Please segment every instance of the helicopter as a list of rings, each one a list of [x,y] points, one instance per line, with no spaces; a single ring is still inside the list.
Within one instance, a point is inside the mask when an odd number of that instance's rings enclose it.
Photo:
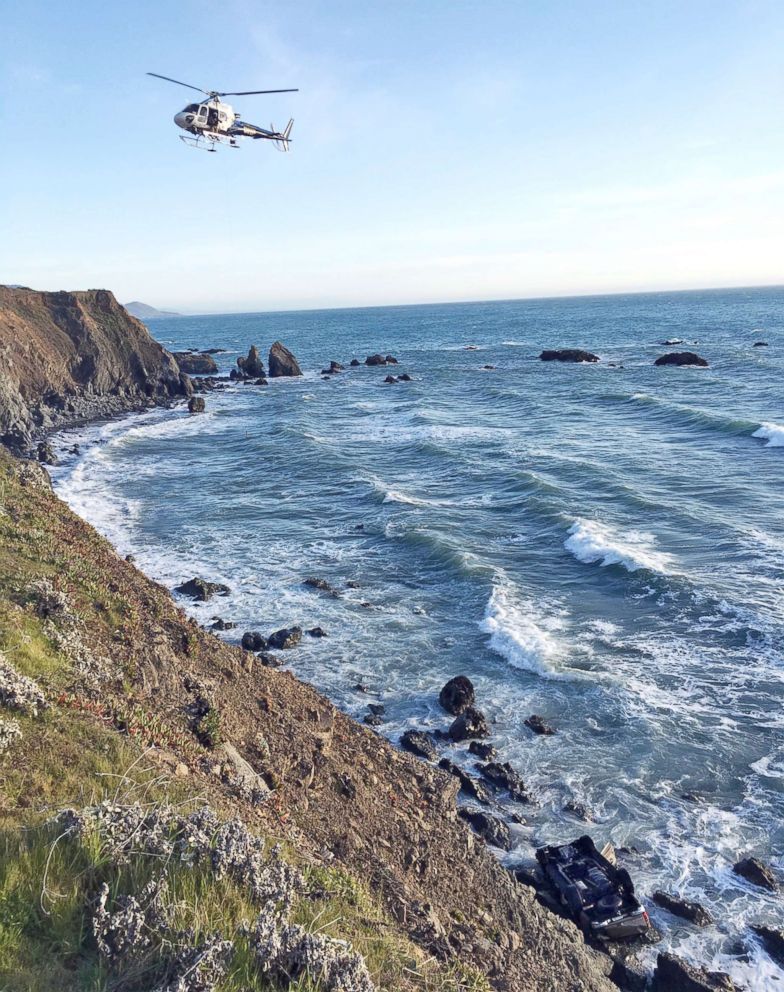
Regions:
[[[297,92],[297,89],[231,92],[208,91],[160,74],[148,72],[147,75],[177,84],[204,94],[208,98],[186,106],[174,116],[174,122],[188,134],[178,136],[189,146],[213,152],[217,150],[216,146],[222,144],[235,148],[239,148],[238,139],[243,138],[272,140],[279,151],[288,151],[293,120],[291,118],[283,131],[277,131],[272,124],[270,130],[242,121],[229,104],[222,102],[221,97]]]

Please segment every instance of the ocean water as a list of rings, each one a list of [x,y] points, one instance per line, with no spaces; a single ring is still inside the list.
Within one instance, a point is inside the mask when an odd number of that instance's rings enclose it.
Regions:
[[[248,629],[322,625],[330,635],[286,653],[288,667],[361,719],[370,700],[387,706],[381,733],[395,741],[406,727],[447,727],[436,693],[448,676],[470,675],[502,758],[518,766],[538,801],[526,809],[509,863],[531,856],[535,847],[586,833],[628,849],[623,856],[666,946],[696,962],[725,970],[754,990],[781,990],[784,977],[746,928],[750,922],[782,923],[782,901],[749,885],[730,871],[735,859],[751,853],[784,869],[784,289],[773,289],[163,319],[149,322],[153,335],[171,349],[223,347],[218,363],[224,372],[255,342],[264,355],[275,338],[292,347],[306,376],[207,394],[205,415],[158,410],[59,436],[63,464],[54,472],[58,493],[152,576],[171,586],[196,574],[228,583],[232,594],[198,607],[182,603],[205,624],[217,615],[239,624],[228,640]],[[702,902],[717,924],[699,931],[649,903],[657,887]],[[383,385],[388,369],[360,367],[322,381],[318,369],[377,351],[396,355],[411,384]],[[653,367],[669,337],[709,358],[710,369]],[[586,347],[602,356],[600,365],[543,364],[536,356],[545,347]],[[323,577],[344,592],[335,600],[302,586],[306,576]],[[523,723],[538,712],[558,729],[553,737],[535,737]],[[563,809],[570,799],[586,804],[594,820],[586,825]],[[472,768],[465,746],[446,753]],[[83,446],[79,457],[65,453],[76,440]]]

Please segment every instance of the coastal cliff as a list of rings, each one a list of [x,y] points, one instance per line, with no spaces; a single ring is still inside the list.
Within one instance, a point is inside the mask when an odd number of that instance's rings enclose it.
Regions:
[[[190,381],[180,371],[175,359],[150,336],[146,326],[127,312],[107,289],[72,292],[45,292],[0,286],[0,441],[18,451],[26,450],[37,435],[70,422],[108,416],[155,404],[165,404],[190,394]]]
[[[515,879],[457,813],[458,780],[447,772],[400,750],[342,713],[313,688],[204,630],[52,492],[45,470],[0,448],[0,986],[13,992],[104,988],[142,989],[372,992],[377,989],[441,992],[611,992],[610,959],[588,948],[576,926],[542,907],[533,890]],[[177,398],[190,388],[173,359],[106,291],[50,294],[1,289],[0,342],[4,362],[0,402],[0,433],[10,448],[24,447],[39,432],[67,422]]]

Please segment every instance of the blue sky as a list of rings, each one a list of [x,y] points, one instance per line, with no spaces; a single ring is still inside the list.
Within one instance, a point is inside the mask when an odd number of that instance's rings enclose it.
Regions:
[[[499,298],[784,282],[784,4],[777,2],[528,2],[524,0],[265,3],[237,0],[215,3],[32,0],[4,8],[0,66],[2,130],[0,280],[49,289],[104,286],[127,298],[188,312],[247,310]],[[284,156],[260,141],[210,156],[181,144],[171,117],[189,101],[189,91],[144,75],[148,70],[218,90],[300,87],[295,95],[234,98],[243,118],[263,125],[295,119],[292,153]]]

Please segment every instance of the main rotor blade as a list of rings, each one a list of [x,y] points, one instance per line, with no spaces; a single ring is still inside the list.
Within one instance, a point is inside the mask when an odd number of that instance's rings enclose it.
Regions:
[[[292,92],[298,92],[298,89],[273,89],[275,90],[253,91],[227,92],[216,93],[216,95],[221,97],[226,96],[236,96],[270,94]]]
[[[208,91],[202,89],[166,76],[150,72],[146,72],[147,75],[162,79],[197,91],[203,93],[208,94]]]

